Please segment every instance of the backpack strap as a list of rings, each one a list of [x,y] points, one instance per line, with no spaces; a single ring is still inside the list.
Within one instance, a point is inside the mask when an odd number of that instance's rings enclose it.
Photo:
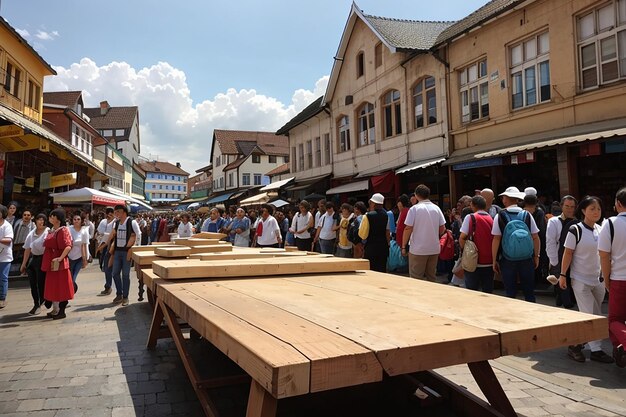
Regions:
[[[569,228],[568,233],[572,233],[575,237],[575,242],[577,247],[582,237],[582,229],[579,223],[572,225]]]
[[[611,219],[609,217],[608,221],[610,234],[611,244],[613,243],[615,231],[613,223]]]
[[[470,230],[469,239],[473,241],[473,237],[475,233],[476,229],[476,223],[477,225],[475,214],[471,213],[473,214],[470,214],[471,223],[470,226]]]

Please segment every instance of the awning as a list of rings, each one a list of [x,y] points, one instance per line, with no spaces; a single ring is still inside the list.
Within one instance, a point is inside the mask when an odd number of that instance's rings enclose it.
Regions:
[[[260,191],[264,192],[277,190],[288,184],[293,181],[296,177],[292,177],[287,179],[274,182],[267,185],[261,188]]]
[[[438,157],[438,158],[420,161],[410,163],[407,165],[395,171],[396,175],[397,175],[414,170],[425,168],[439,163],[445,161],[446,158],[442,157]]]
[[[0,104],[0,118],[12,123],[23,129],[24,133],[23,137],[27,138],[30,134],[35,136],[29,136],[34,139],[38,137],[42,138],[62,149],[75,158],[101,174],[107,174],[102,169],[86,156],[79,152],[57,135],[13,110]],[[26,146],[26,148],[17,147],[14,149],[4,149],[8,152],[32,149],[37,149],[49,151],[49,146],[43,146],[39,143],[34,144],[30,144],[18,137],[21,141],[21,146]],[[3,143],[3,148],[7,148],[6,143]]]
[[[108,206],[122,205],[126,203],[124,199],[114,195],[87,187],[84,187],[79,189],[75,189],[65,192],[51,194],[54,204],[69,204],[90,203],[102,205],[110,205]]]
[[[229,193],[231,192],[227,193],[221,194],[210,199],[205,203],[207,204],[214,204],[222,202],[229,200],[233,193]]]
[[[245,199],[240,202],[240,206],[246,206],[265,203],[269,200],[268,193],[264,192]]]
[[[393,191],[395,183],[395,174],[393,171],[389,171],[384,174],[374,176],[370,179],[372,187],[373,192],[385,194],[390,193]]]
[[[179,202],[180,200],[181,199],[171,198],[153,198],[152,197],[151,202]]]
[[[208,197],[206,196],[198,198],[193,198],[182,200],[181,203],[200,203],[204,201],[208,200]]]
[[[344,184],[340,186],[332,188],[326,191],[326,195],[347,193],[365,190],[369,190],[369,179],[360,181]]]
[[[244,195],[245,193],[246,195],[247,189],[246,191],[242,191],[234,194],[230,197],[231,200],[235,200]]]
[[[195,208],[200,206],[200,203],[196,202],[194,203],[192,203],[187,206],[187,209],[190,209]]]
[[[299,180],[295,181],[295,183],[287,187],[286,190],[291,191],[296,191],[305,190],[311,187],[315,184],[329,177],[332,174],[327,174],[323,175]]]
[[[561,129],[512,138],[492,143],[465,148],[454,151],[442,165],[446,166],[475,161],[486,158],[491,158],[496,156],[510,154],[561,145],[608,138],[626,135],[626,118],[622,118],[595,123],[573,126]]]
[[[280,199],[276,200],[268,203],[278,208],[282,207],[286,205],[289,205],[290,203],[284,200]]]
[[[127,195],[125,194],[121,191],[116,189],[109,186],[105,186],[102,190],[115,195],[119,196],[123,198],[128,202],[137,204],[144,208],[148,210],[153,210],[153,208],[145,202],[143,201]]]

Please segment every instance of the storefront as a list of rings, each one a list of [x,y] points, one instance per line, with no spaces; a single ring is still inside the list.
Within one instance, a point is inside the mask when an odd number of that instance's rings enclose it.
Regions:
[[[441,165],[445,158],[437,158],[414,162],[408,164],[395,171],[396,175],[400,178],[400,190],[398,195],[403,194],[411,196],[418,185],[423,184],[430,188],[431,192],[430,200],[441,207],[443,209],[450,208],[449,184],[447,170]]]

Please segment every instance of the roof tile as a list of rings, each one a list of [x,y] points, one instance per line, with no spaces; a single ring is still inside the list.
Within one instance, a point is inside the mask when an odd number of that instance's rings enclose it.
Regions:
[[[190,174],[178,167],[168,162],[158,161],[150,161],[148,162],[143,162],[139,164],[140,168],[147,173],[150,172],[155,173],[159,172],[169,174],[183,175],[187,176]]]
[[[43,92],[43,100],[44,104],[62,105],[63,106],[73,108],[81,97],[82,95],[82,91],[60,91],[56,92]]]
[[[132,128],[133,124],[138,113],[138,106],[123,106],[121,107],[110,107],[105,115],[101,115],[101,108],[85,108],[83,111],[91,120],[90,124],[97,129],[123,129]]]
[[[390,18],[368,15],[364,16],[372,27],[391,45],[396,48],[402,50],[428,50],[433,46],[441,33],[455,22],[435,21],[420,21]]]
[[[229,130],[224,130],[214,129],[214,137],[223,155],[224,154],[231,154],[236,155],[241,153],[236,143],[240,141],[249,142],[253,142],[267,155],[289,155],[288,138],[283,136],[277,136],[272,132],[245,131]]]

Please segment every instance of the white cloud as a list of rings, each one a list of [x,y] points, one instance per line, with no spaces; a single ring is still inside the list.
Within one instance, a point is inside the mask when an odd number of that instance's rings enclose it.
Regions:
[[[141,155],[148,155],[172,162],[181,162],[185,170],[193,174],[197,168],[208,165],[213,129],[227,129],[275,131],[313,101],[324,93],[329,77],[325,76],[318,80],[312,90],[299,89],[293,93],[290,103],[283,103],[273,97],[257,93],[255,89],[242,89],[238,91],[231,88],[199,103],[194,103],[186,79],[185,73],[166,62],[160,62],[148,68],[136,69],[124,62],[115,62],[100,66],[88,58],[84,58],[78,63],[72,64],[69,68],[55,67],[58,75],[52,78],[46,78],[45,91],[83,90],[83,97],[88,107],[97,107],[100,101],[107,100],[111,106],[138,105],[139,109],[141,144]]]
[[[47,32],[43,30],[38,30],[36,34],[34,36],[40,40],[49,41],[53,40],[55,38],[59,37],[59,32],[57,31]]]
[[[26,29],[22,29],[16,28],[16,30],[22,37],[26,39],[30,37],[30,33]]]

